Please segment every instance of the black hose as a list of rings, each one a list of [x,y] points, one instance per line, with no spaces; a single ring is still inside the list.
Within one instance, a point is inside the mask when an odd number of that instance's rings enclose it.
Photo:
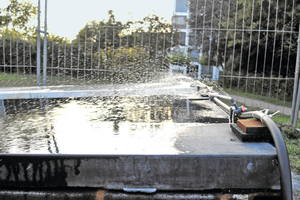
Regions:
[[[258,111],[253,111],[255,112],[247,112],[243,113],[238,117],[242,119],[250,118],[254,118],[258,119],[264,123],[268,128],[270,131],[275,144],[276,149],[279,163],[281,185],[281,189],[282,199],[287,200],[292,200],[292,181],[291,177],[290,164],[289,160],[288,153],[285,143],[280,130],[274,121],[267,115],[263,113]]]

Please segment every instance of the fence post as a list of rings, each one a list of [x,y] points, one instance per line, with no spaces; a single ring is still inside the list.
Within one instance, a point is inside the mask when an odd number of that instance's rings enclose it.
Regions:
[[[40,0],[38,0],[38,19],[37,34],[37,86],[40,86]]]
[[[2,99],[0,99],[0,116],[1,116],[5,115],[5,111],[4,100]]]
[[[46,86],[46,78],[47,62],[47,0],[45,0],[45,16],[44,27],[45,25],[44,30],[44,47],[43,54],[44,52],[43,61],[43,86]]]
[[[297,96],[297,94],[298,88],[297,88],[299,80],[299,75],[300,57],[300,31],[299,29],[298,38],[297,56],[296,65],[295,73],[294,86],[293,97],[292,108],[291,119],[291,123],[295,128],[296,126],[298,117],[299,107],[299,103],[298,103],[300,99],[299,98],[299,91]],[[298,104],[297,106],[295,105]]]

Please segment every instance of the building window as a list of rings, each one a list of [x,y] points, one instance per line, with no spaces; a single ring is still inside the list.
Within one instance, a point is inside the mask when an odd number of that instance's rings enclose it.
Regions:
[[[189,45],[192,46],[196,46],[196,34],[192,33],[190,33],[189,36]]]
[[[173,27],[176,29],[186,29],[186,16],[173,16],[172,21]]]
[[[175,12],[182,12],[186,13],[187,11],[187,0],[176,0],[176,7]]]
[[[184,47],[186,38],[186,33],[184,32],[180,32],[179,35],[179,45],[183,45]]]

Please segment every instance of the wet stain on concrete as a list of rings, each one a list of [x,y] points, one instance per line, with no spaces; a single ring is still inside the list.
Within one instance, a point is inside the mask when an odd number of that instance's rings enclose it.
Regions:
[[[74,168],[75,169],[75,173],[73,174],[78,175],[80,174],[80,172],[79,168],[81,163],[81,159],[77,159],[77,161],[76,159],[77,163]]]
[[[21,187],[29,185],[33,187],[47,187],[68,186],[66,179],[68,174],[65,169],[64,159],[56,158],[43,159],[42,161],[39,159],[24,157],[19,157],[15,159],[12,157],[10,158],[2,158],[0,162],[0,186],[6,186]],[[78,169],[80,162],[77,162],[77,167],[75,173],[79,174],[80,173]]]

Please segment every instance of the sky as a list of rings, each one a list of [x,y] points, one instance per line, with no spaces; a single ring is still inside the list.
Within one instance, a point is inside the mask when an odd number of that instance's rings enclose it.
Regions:
[[[71,40],[74,39],[79,30],[83,28],[87,22],[94,20],[102,20],[108,18],[108,10],[113,9],[117,21],[125,22],[129,20],[140,20],[149,14],[156,14],[160,17],[164,17],[170,23],[173,12],[174,4],[174,0],[47,0],[48,32],[62,37],[66,37]],[[43,13],[41,15],[41,24],[43,27],[44,19],[44,14],[45,0],[41,0],[41,8]],[[0,0],[0,7],[3,8],[8,4],[9,0]],[[38,5],[38,0],[27,0],[37,5]],[[32,24],[37,24],[37,20],[33,20]]]

